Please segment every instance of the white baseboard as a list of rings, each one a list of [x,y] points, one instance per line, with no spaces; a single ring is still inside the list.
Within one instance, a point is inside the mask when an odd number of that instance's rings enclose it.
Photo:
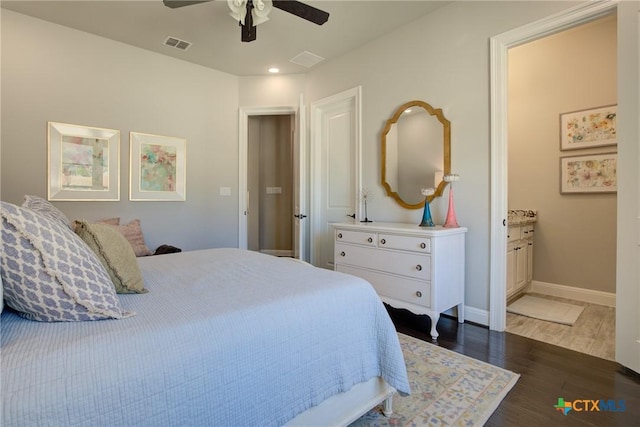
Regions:
[[[260,249],[260,251],[259,252],[270,255],[282,257],[292,257],[293,255],[293,251],[291,250],[268,249]]]
[[[465,306],[465,321],[468,321],[485,326],[489,326],[489,311],[485,310],[478,309],[474,307]]]
[[[464,315],[466,321],[472,322],[480,325],[487,326],[489,325],[489,312],[485,310],[481,310],[474,307],[465,306]],[[448,310],[443,313],[449,315],[453,317],[457,317],[456,313],[456,309],[453,308]]]
[[[616,294],[608,292],[592,290],[536,281],[531,281],[531,292],[564,298],[611,307],[616,307]]]

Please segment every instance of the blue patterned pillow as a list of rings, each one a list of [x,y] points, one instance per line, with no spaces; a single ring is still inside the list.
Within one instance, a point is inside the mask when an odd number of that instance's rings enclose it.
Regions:
[[[71,223],[64,213],[57,208],[48,201],[37,196],[29,195],[25,195],[22,207],[35,211],[53,220],[58,221],[73,230]]]
[[[3,248],[0,260],[5,302],[22,316],[31,320],[46,321],[78,321],[128,317],[132,315],[122,309],[113,284],[103,266],[86,244],[69,229],[59,222],[33,211],[4,202],[0,202],[0,214],[2,218],[2,240]]]

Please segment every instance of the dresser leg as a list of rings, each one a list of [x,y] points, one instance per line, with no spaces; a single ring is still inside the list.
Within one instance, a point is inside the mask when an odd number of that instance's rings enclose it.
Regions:
[[[436,328],[440,315],[439,313],[435,313],[437,314],[429,315],[429,316],[431,320],[431,329],[430,333],[433,340],[437,340],[437,338],[439,335]]]

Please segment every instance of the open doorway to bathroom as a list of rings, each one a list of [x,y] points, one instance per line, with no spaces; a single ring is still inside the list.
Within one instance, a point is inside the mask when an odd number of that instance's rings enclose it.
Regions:
[[[510,48],[508,54],[508,207],[513,220],[520,213],[536,213],[535,222],[525,220],[534,236],[507,243],[513,255],[507,257],[508,273],[521,269],[516,288],[507,291],[508,305],[525,294],[544,299],[575,305],[584,308],[573,326],[528,317],[507,312],[506,331],[608,359],[615,360],[616,214],[616,193],[603,188],[574,194],[561,191],[562,168],[568,161],[590,166],[604,155],[615,158],[617,147],[613,138],[600,144],[577,144],[573,147],[561,146],[560,139],[566,130],[561,126],[560,115],[571,112],[592,110],[617,104],[617,27],[616,14],[612,13],[600,18],[552,35]],[[580,174],[600,174],[596,162],[593,170],[578,168]],[[590,132],[600,132],[599,126],[611,126],[594,120]],[[597,187],[596,176],[580,178],[592,181]],[[517,262],[527,250],[529,259]],[[511,227],[509,234],[516,230],[520,233],[523,228]]]
[[[248,117],[247,168],[247,249],[279,256],[293,257],[294,240],[294,201],[293,196],[294,184],[293,161],[295,114],[280,114],[278,115],[253,115]]]

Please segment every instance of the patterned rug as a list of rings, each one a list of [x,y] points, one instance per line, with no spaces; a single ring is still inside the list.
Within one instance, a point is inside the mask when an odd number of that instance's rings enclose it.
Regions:
[[[398,334],[405,358],[412,392],[410,396],[404,397],[395,394],[393,401],[393,414],[389,419],[382,415],[380,406],[373,409],[350,425],[353,427],[416,426],[480,426],[485,423],[506,395],[519,379],[519,375],[503,369],[402,334]]]

